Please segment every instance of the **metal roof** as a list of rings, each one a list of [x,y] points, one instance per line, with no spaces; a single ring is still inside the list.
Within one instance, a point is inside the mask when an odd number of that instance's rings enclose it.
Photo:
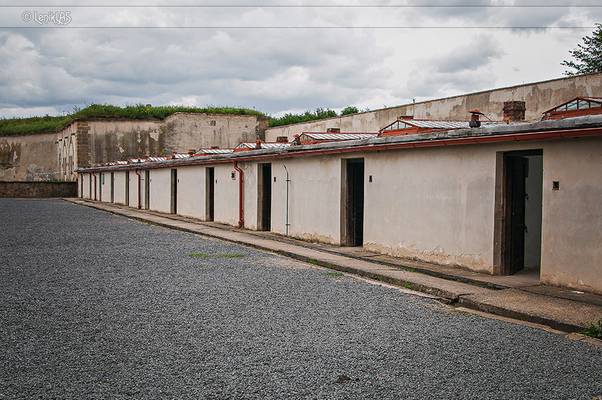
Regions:
[[[370,138],[375,137],[379,134],[375,133],[323,133],[309,132],[305,132],[299,137],[308,137],[315,140],[354,140]]]
[[[173,158],[178,159],[182,159],[190,157],[190,155],[185,153],[175,153],[177,154],[173,154]]]
[[[228,154],[233,152],[233,150],[231,149],[200,149],[194,154]]]
[[[266,149],[281,148],[290,146],[290,143],[270,142],[261,142],[261,147],[262,149]],[[235,148],[240,149],[246,148],[249,149],[256,149],[256,143],[252,142],[243,142],[245,143],[241,143]]]

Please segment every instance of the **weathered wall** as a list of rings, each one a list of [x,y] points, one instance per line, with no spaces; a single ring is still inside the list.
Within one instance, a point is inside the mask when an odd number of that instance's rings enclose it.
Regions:
[[[235,179],[232,179],[231,174],[234,170],[231,164],[215,165],[214,173],[216,182],[214,188],[215,198],[214,221],[235,226],[238,224],[238,173],[235,173]]]
[[[258,136],[263,136],[263,132],[267,126],[267,121],[263,120],[258,121],[257,117],[253,116],[222,115],[189,113],[176,113],[165,119],[165,148],[171,151],[185,152],[189,149],[197,149],[201,147],[217,146],[221,148],[232,148],[243,142],[254,142]]]
[[[177,193],[177,210],[179,215],[187,216],[204,220],[206,219],[205,177],[205,167],[190,166],[192,167],[181,167],[177,169],[178,180]]]
[[[395,120],[402,115],[412,115],[416,118],[456,120],[468,120],[468,111],[475,108],[480,110],[493,120],[502,120],[503,101],[518,100],[526,102],[526,112],[525,116],[527,120],[537,120],[541,118],[543,112],[555,106],[578,96],[599,96],[602,91],[602,73],[588,75],[571,77],[504,88],[410,104],[313,122],[276,127],[266,130],[266,141],[275,141],[278,136],[287,136],[290,140],[296,134],[308,131],[324,131],[328,128],[338,127],[347,132],[376,132]]]
[[[39,181],[27,182],[23,181],[19,182],[5,181],[0,181],[0,197],[35,198],[60,197],[77,197],[77,192],[78,190],[76,182],[43,182]]]
[[[57,158],[56,134],[39,134],[33,135],[0,137],[0,180],[7,181],[38,181],[61,180]]]
[[[272,176],[276,178],[276,182],[272,182],[272,231],[283,234],[286,230],[285,222],[286,218],[286,175],[285,164],[289,174],[289,235],[307,240],[336,244],[340,244],[340,204],[341,160],[337,155],[330,157],[311,157],[272,162]]]

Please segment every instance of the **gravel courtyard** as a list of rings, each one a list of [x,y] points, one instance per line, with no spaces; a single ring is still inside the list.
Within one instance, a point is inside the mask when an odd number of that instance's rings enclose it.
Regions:
[[[511,399],[589,399],[602,394],[602,350],[561,336],[522,326],[460,313],[429,299],[421,298],[274,255],[229,243],[149,225],[58,200],[28,200],[0,199],[0,399],[123,399],[127,398],[204,399],[248,398],[375,399]]]

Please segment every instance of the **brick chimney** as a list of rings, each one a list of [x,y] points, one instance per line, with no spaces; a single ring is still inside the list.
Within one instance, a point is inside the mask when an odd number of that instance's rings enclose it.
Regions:
[[[524,101],[507,101],[503,103],[503,120],[509,123],[519,121],[525,121],[525,114],[526,106]]]
[[[276,138],[276,142],[279,143],[288,143],[288,137],[286,136],[279,136]]]

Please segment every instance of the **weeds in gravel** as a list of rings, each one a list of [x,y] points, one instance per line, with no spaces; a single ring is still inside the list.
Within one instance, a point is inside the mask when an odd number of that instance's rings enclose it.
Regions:
[[[239,253],[223,253],[215,255],[215,257],[222,258],[240,258],[244,256],[243,254]]]
[[[319,265],[319,262],[317,260],[313,259],[311,259],[311,258],[307,260],[307,262],[313,265]]]
[[[201,252],[193,252],[188,254],[190,255],[188,256],[195,258],[199,258],[204,259],[209,258],[209,254]]]
[[[411,290],[413,289],[413,284],[410,282],[404,282],[403,285],[404,288]]]
[[[330,271],[325,273],[327,276],[336,278],[344,276],[344,273],[336,271]]]
[[[583,331],[583,334],[592,337],[600,339],[602,339],[602,319],[601,319],[596,322],[591,324],[590,325],[587,329]]]

